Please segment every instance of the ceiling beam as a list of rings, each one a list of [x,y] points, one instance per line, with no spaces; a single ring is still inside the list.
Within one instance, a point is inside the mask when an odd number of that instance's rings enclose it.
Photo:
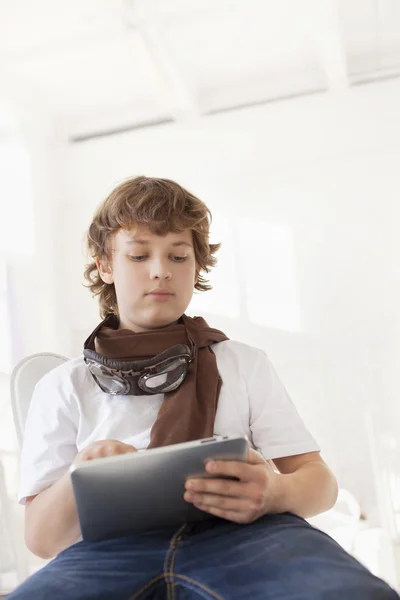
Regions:
[[[152,15],[147,13],[145,4],[135,4],[128,0],[125,5],[125,21],[128,27],[133,28],[141,37],[144,45],[155,68],[159,75],[162,86],[165,92],[166,101],[168,105],[168,113],[177,121],[196,119],[199,115],[199,109],[191,91],[186,82],[176,63],[173,59],[162,37],[162,29],[161,24],[157,23]]]
[[[320,58],[325,73],[330,90],[334,92],[343,92],[349,90],[349,85],[345,52],[340,26],[338,7],[336,0],[315,0],[314,6],[315,14],[315,18],[314,37],[317,50],[317,54]]]

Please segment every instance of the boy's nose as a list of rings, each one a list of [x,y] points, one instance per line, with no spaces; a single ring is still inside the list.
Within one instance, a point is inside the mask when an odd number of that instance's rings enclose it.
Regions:
[[[162,280],[167,279],[171,279],[171,273],[167,265],[161,262],[158,262],[153,265],[152,266],[151,273],[150,275],[151,279],[158,279]]]

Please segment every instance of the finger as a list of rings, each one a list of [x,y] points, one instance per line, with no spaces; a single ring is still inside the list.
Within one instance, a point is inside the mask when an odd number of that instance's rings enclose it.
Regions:
[[[134,446],[120,442],[117,440],[99,440],[83,450],[80,456],[78,454],[78,462],[81,461],[91,460],[106,457],[113,456],[130,452],[137,452],[137,450]]]
[[[93,450],[92,455],[93,458],[98,458],[109,457],[121,453],[121,451],[118,445],[112,443],[112,444],[108,443],[98,447]]]
[[[113,449],[115,449],[116,445],[114,442],[109,442],[101,441],[101,442],[93,444],[93,446],[89,447],[88,450],[89,453],[92,458],[98,458],[110,456],[113,453]]]
[[[185,484],[185,490],[203,493],[209,493],[227,496],[244,497],[248,496],[249,485],[243,482],[229,481],[225,479],[211,478],[202,478],[198,479],[188,479]]]
[[[221,518],[234,522],[243,524],[251,522],[255,518],[252,518],[246,513],[239,511],[228,510],[212,506],[208,506],[203,504],[196,504],[195,506],[201,510],[208,513]]]
[[[136,449],[127,445],[114,445],[116,446],[111,446],[106,449],[106,454],[105,452],[104,456],[112,456],[121,455],[127,453],[136,452]]]
[[[100,458],[104,456],[105,456],[105,451],[106,451],[104,446],[96,446],[88,449],[88,456],[92,459]]]
[[[130,444],[127,444],[123,442],[115,442],[115,444],[121,447],[129,449],[132,449],[136,450],[136,448]]]
[[[241,461],[219,460],[211,460],[206,463],[206,471],[214,475],[222,477],[234,477],[242,481],[251,481],[254,477],[254,465]]]
[[[113,445],[106,445],[108,446],[103,446],[101,449],[100,456],[103,457],[108,457],[114,455],[118,453],[118,447]]]
[[[121,453],[128,453],[137,452],[137,450],[135,447],[128,445],[124,444],[118,447],[118,452]]]
[[[209,508],[213,508],[221,510],[242,512],[246,511],[255,510],[259,508],[247,498],[243,498],[220,496],[213,494],[202,494],[190,492],[185,492],[184,497],[185,501],[189,502],[196,505],[201,505]]]

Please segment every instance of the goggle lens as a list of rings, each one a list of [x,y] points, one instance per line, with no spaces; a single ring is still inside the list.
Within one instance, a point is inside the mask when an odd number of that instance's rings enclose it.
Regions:
[[[123,378],[114,373],[109,372],[105,367],[94,362],[89,363],[89,368],[93,376],[101,389],[107,393],[114,395],[118,395],[126,393],[127,389],[127,384]]]
[[[175,359],[172,359],[156,367],[149,373],[144,374],[139,380],[139,385],[141,389],[155,393],[169,392],[177,389],[184,379],[187,371],[187,362],[182,356]]]

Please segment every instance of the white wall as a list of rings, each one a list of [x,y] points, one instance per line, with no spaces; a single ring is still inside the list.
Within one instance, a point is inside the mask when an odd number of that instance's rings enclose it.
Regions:
[[[399,342],[399,237],[397,233],[400,211],[400,82],[394,81],[356,88],[340,95],[323,94],[217,115],[178,125],[168,125],[60,148],[55,157],[45,143],[37,160],[39,171],[49,176],[50,189],[38,182],[36,201],[37,215],[44,215],[48,224],[40,226],[40,255],[45,262],[44,281],[52,308],[52,323],[59,327],[45,343],[53,342],[52,350],[74,354],[80,351],[81,344],[97,319],[96,303],[81,285],[83,265],[82,239],[95,207],[120,180],[133,175],[142,174],[174,178],[205,200],[215,215],[212,240],[224,242],[219,265],[212,278],[216,289],[195,299],[190,312],[203,312],[212,325],[223,328],[229,336],[265,348],[281,375],[303,417],[323,448],[323,454],[339,476],[340,484],[354,492],[372,518],[375,513],[374,481],[363,417],[365,407],[372,405],[374,413],[387,412],[388,431],[396,436]]]
[[[13,326],[13,362],[17,361],[29,354],[57,346],[60,352],[70,352],[69,325],[63,318],[63,307],[64,291],[57,283],[60,251],[58,225],[59,206],[62,201],[62,187],[60,183],[60,173],[64,166],[65,143],[55,136],[50,122],[33,111],[28,118],[21,120],[22,132],[28,155],[28,165],[21,164],[14,170],[27,169],[19,175],[32,190],[32,198],[23,197],[18,188],[11,198],[7,198],[4,206],[2,227],[7,240],[6,259],[11,275],[11,288],[10,293],[15,319]],[[18,172],[11,174],[17,180]]]

